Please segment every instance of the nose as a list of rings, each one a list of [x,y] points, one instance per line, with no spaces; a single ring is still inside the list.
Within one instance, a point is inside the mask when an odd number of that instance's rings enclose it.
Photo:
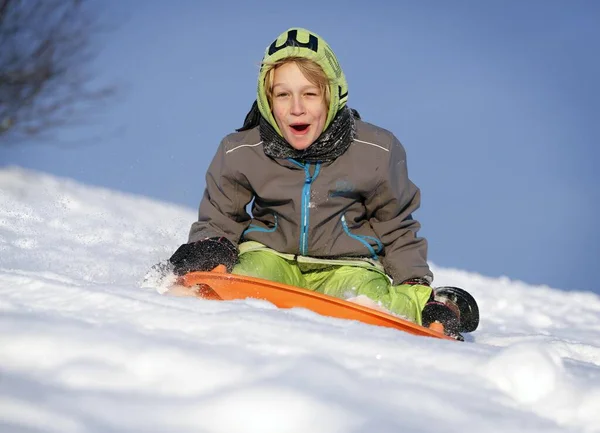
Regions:
[[[305,108],[304,103],[301,97],[302,96],[294,96],[292,99],[291,114],[294,115],[301,115],[305,113]]]

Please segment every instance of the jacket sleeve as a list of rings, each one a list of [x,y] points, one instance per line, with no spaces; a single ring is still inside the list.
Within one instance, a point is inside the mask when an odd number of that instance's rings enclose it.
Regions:
[[[386,272],[393,280],[395,285],[412,278],[425,278],[430,283],[433,279],[433,275],[427,263],[427,240],[416,235],[421,226],[419,222],[411,216],[420,206],[420,191],[410,180],[408,176],[405,150],[399,141],[393,137],[386,166],[379,167],[380,178],[376,188],[365,202],[372,227],[384,245],[384,249],[381,259]]]
[[[246,177],[238,170],[234,156],[228,156],[225,150],[226,138],[220,145],[212,161],[206,174],[206,185],[203,197],[199,206],[198,221],[193,223],[190,230],[188,242],[192,242],[211,237],[226,237],[237,246],[243,232],[250,224],[251,216],[246,212],[246,207],[253,197],[253,192]]]

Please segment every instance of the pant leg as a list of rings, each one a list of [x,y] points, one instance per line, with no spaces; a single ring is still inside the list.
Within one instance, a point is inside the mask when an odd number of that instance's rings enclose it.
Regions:
[[[398,302],[399,306],[402,304],[401,299],[409,299],[413,310],[414,318],[409,319],[420,325],[422,324],[422,311],[429,300],[432,292],[431,287],[420,285],[399,285],[389,287],[392,300],[392,311],[397,308],[394,304]]]
[[[421,313],[431,293],[431,288],[424,286],[392,286],[388,278],[379,272],[360,267],[348,266],[340,266],[308,273],[304,275],[308,287],[321,293],[344,299],[364,295],[377,302],[390,311],[421,325]]]
[[[232,273],[235,274],[266,279],[271,281],[303,288],[306,286],[305,280],[297,265],[292,261],[287,260],[267,250],[258,250],[254,251],[250,251],[240,254],[238,262],[233,268]]]

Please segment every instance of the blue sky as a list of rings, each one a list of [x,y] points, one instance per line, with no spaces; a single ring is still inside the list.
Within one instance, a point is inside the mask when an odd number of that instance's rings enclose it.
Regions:
[[[291,26],[303,26],[325,37],[338,56],[349,83],[349,105],[359,110],[365,120],[391,130],[407,148],[410,178],[422,189],[422,208],[415,214],[430,245],[429,260],[435,264],[561,288],[597,291],[595,271],[600,261],[600,231],[597,226],[600,204],[597,146],[600,138],[600,26],[600,3],[592,1],[513,0],[498,2],[456,1],[341,1],[265,2],[140,1],[109,1],[102,17],[115,25],[95,40],[101,51],[91,69],[100,81],[120,85],[119,96],[80,127],[58,132],[55,144],[37,143],[0,149],[0,164],[28,167],[89,183],[197,208],[203,191],[205,171],[222,137],[240,125],[255,96],[258,65],[264,50],[277,35]]]

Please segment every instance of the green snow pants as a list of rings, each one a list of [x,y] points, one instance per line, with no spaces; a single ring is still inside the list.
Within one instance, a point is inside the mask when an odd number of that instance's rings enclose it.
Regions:
[[[254,241],[250,241],[240,244],[239,261],[231,273],[266,279],[271,281],[303,288],[346,300],[363,294],[393,313],[421,325],[421,313],[431,294],[431,288],[419,285],[393,285],[380,264],[374,261],[317,259],[309,257],[280,253]]]

